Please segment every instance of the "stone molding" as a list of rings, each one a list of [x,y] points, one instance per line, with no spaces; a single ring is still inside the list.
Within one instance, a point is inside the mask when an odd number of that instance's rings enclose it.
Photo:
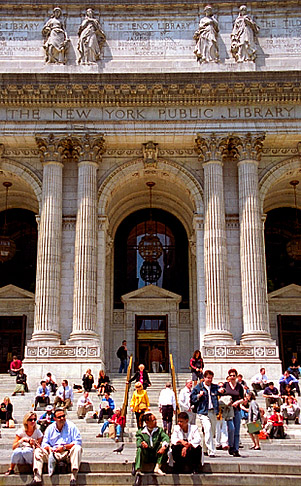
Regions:
[[[229,358],[244,358],[248,357],[257,358],[273,358],[278,357],[278,346],[227,346],[217,345],[219,346],[204,346],[204,358],[222,358],[220,359]]]
[[[69,346],[62,345],[58,346],[34,346],[30,345],[25,348],[25,354],[26,358],[33,358],[31,357],[40,358],[65,357],[83,358],[84,357],[100,357],[100,348],[97,346]]]
[[[300,81],[298,81],[298,73],[294,71],[283,73],[240,73],[240,82],[231,79],[231,73],[223,73],[223,83],[218,82],[218,76],[214,73],[189,73],[189,79],[184,73],[174,74],[175,82],[170,84],[169,76],[162,74],[163,83],[156,83],[157,75],[147,74],[115,74],[102,76],[91,73],[90,77],[94,82],[89,83],[83,82],[80,75],[68,75],[68,82],[64,74],[56,73],[56,83],[62,76],[62,83],[58,84],[52,83],[50,75],[39,75],[39,82],[33,83],[31,78],[27,79],[22,75],[14,74],[15,84],[11,83],[11,78],[5,74],[0,75],[2,86],[0,90],[1,103],[5,106],[19,105],[24,106],[34,106],[42,103],[44,107],[52,107],[54,102],[56,107],[67,106],[74,104],[79,107],[98,106],[108,103],[112,106],[120,106],[128,104],[140,106],[159,105],[163,103],[168,106],[177,104],[181,101],[188,105],[197,106],[204,105],[253,104],[282,103],[285,96],[285,103],[298,103],[301,99]],[[130,75],[130,81],[125,82]]]
[[[62,226],[64,230],[75,230],[76,222],[76,217],[74,216],[66,216],[62,218]]]

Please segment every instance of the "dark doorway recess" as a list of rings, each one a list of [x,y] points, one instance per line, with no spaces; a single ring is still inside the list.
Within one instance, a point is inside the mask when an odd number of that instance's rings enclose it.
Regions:
[[[37,248],[37,226],[34,213],[30,211],[22,209],[11,209],[7,211],[7,235],[11,237],[16,243],[16,252],[13,258],[6,262],[0,264],[0,287],[11,284],[34,293],[35,289],[36,268]],[[4,222],[4,212],[0,212],[0,229],[2,230]]]
[[[293,355],[297,357],[300,362],[301,356],[301,316],[291,315],[278,315],[278,324],[279,340],[280,356],[283,366],[283,370],[287,369],[291,361]]]
[[[288,253],[287,246],[292,239],[296,234],[296,209],[292,208],[278,208],[268,212],[265,227],[265,243],[267,271],[268,293],[291,284],[301,285],[301,260],[292,258]],[[298,209],[298,221],[301,222],[301,211]]]
[[[189,308],[189,302],[188,251],[188,242],[186,233],[184,228],[180,221],[173,215],[163,210],[157,209],[152,209],[152,218],[155,231],[161,242],[163,250],[162,254],[158,260],[161,270],[160,279],[154,284],[182,296],[182,301],[179,308]],[[143,209],[129,215],[120,225],[116,233],[114,251],[114,308],[124,308],[121,299],[122,295],[142,287],[145,285],[140,272],[143,261],[139,254],[138,249],[139,243],[147,231],[147,223],[149,220],[149,209]]]
[[[9,365],[12,360],[12,356],[16,355],[19,359],[23,359],[24,355],[25,338],[26,322],[26,316],[25,315],[21,316],[13,317],[7,316],[0,316],[0,371],[1,373],[5,372],[9,369]]]
[[[167,316],[136,316],[136,353],[135,368],[136,370],[139,364],[144,364],[147,371],[152,372],[150,357],[151,351],[156,344],[159,350],[161,350],[163,359],[162,364],[162,371],[168,372],[169,368],[168,351],[168,327]]]

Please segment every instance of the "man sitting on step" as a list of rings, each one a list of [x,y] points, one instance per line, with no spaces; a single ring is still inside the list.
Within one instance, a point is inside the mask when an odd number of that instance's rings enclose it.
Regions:
[[[54,473],[56,462],[71,462],[71,475],[70,486],[76,486],[76,481],[82,455],[82,441],[80,433],[77,427],[70,421],[66,419],[65,410],[62,408],[57,408],[54,413],[54,418],[55,422],[49,426],[46,430],[41,447],[35,449],[33,466],[34,476],[31,486],[42,486],[42,477],[43,463],[48,461],[48,473],[51,477]]]
[[[45,380],[40,381],[40,385],[37,389],[35,400],[35,402],[34,409],[37,410],[38,403],[46,406],[50,404],[50,400],[49,395],[50,397],[50,392],[49,388],[48,388]]]
[[[201,446],[202,440],[197,425],[193,425],[189,424],[189,415],[185,412],[180,412],[178,416],[178,425],[175,426],[171,439],[172,458],[174,463],[173,469],[175,473],[181,473],[188,472],[199,473],[203,460],[202,448]]]
[[[62,380],[62,385],[58,388],[56,396],[54,400],[54,406],[62,406],[64,410],[68,409],[72,406],[73,398],[73,392],[72,388],[68,384],[68,380],[64,379],[66,380]]]
[[[135,466],[136,473],[145,472],[153,472],[162,475],[166,475],[161,469],[161,465],[165,458],[167,460],[167,453],[169,445],[169,437],[161,427],[157,427],[157,418],[151,413],[146,413],[143,418],[145,423],[145,427],[137,431],[136,436],[136,442],[137,448]]]
[[[84,394],[78,399],[77,406],[77,414],[79,419],[83,419],[85,415],[86,415],[88,411],[93,411],[93,403],[89,396],[89,392],[84,392]]]

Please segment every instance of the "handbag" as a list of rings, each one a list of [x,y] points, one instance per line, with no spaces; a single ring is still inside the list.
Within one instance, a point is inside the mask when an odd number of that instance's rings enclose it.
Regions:
[[[9,419],[8,423],[8,427],[11,428],[15,428],[15,423],[13,419]]]
[[[249,434],[253,434],[261,431],[262,429],[262,425],[260,420],[255,421],[257,422],[251,422],[247,423],[247,429]]]

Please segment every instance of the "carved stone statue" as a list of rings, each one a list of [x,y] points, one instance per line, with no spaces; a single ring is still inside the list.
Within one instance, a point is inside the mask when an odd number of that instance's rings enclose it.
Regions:
[[[80,56],[78,60],[78,64],[95,64],[100,58],[101,53],[101,49],[104,44],[106,40],[106,36],[102,30],[100,24],[97,19],[94,18],[93,11],[90,7],[86,11],[86,16],[79,28],[78,32],[79,38],[78,45],[78,49]]]
[[[66,55],[70,41],[67,37],[67,35],[64,24],[61,19],[62,12],[59,7],[54,7],[53,14],[49,20],[47,21],[42,30],[42,34],[44,38],[44,47],[46,55],[45,60],[48,63],[65,64],[66,60]]]
[[[255,61],[256,57],[256,48],[257,34],[259,30],[259,26],[255,22],[250,16],[246,14],[247,8],[245,5],[242,5],[239,10],[239,14],[235,21],[232,32],[231,37],[231,52],[236,62]]]
[[[205,62],[219,62],[219,56],[218,41],[217,43],[219,29],[217,20],[213,15],[212,7],[208,4],[204,9],[205,17],[201,18],[200,21],[198,30],[195,32],[194,37],[196,44],[194,52],[197,58],[200,63]]]

